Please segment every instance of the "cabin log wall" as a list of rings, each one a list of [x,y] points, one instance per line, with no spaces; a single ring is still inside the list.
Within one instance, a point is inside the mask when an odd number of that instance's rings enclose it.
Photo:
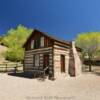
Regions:
[[[62,45],[64,44],[60,44],[58,45],[55,41],[54,46],[54,60],[53,58],[54,66],[54,75],[55,77],[59,77],[59,76],[61,73],[61,55],[64,55],[65,57],[65,71],[64,75],[67,76],[68,75],[68,71],[69,59],[69,50],[68,46]]]
[[[49,65],[50,73],[52,71],[53,61],[53,51],[52,47],[47,47],[49,48],[45,48],[33,50],[25,51],[25,55],[24,64],[24,71],[28,71],[32,70],[33,67],[35,67],[34,60],[34,56],[37,54],[39,54],[39,66],[43,66],[43,61],[44,57],[43,59],[44,55],[45,54],[49,54]]]
[[[65,59],[65,71],[64,75],[68,76],[66,75],[68,75],[69,59],[70,55],[69,54],[70,50],[72,47],[72,46],[71,42],[62,41],[52,37],[37,30],[34,30],[30,36],[27,40],[23,47],[25,48],[24,66],[24,71],[32,71],[33,67],[36,67],[34,61],[35,63],[35,55],[38,54],[39,56],[39,66],[44,66],[44,54],[49,54],[49,76],[52,76],[59,77],[59,74],[63,74],[61,72],[61,55],[64,55]],[[37,39],[38,38],[42,38],[40,37],[44,37],[44,45],[43,47],[41,46],[37,48],[31,48],[31,43],[32,41]],[[78,54],[81,58],[81,49],[77,47]]]

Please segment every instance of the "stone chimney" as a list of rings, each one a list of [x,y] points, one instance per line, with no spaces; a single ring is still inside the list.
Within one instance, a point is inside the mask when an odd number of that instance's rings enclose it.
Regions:
[[[75,66],[75,76],[77,76],[81,75],[82,71],[82,63],[77,51],[75,45],[75,41],[73,41],[72,44],[72,49],[74,58]]]

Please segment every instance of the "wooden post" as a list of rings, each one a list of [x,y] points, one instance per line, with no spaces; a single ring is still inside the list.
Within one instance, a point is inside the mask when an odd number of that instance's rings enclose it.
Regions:
[[[9,71],[7,69],[7,65],[6,63],[6,68],[5,72]]]
[[[15,74],[16,72],[16,66],[15,68]]]
[[[16,63],[15,72],[16,74],[17,71],[17,65]]]

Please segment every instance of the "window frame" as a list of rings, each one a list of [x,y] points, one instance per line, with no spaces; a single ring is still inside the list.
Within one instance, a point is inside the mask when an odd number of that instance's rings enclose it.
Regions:
[[[34,40],[34,48],[36,49],[40,48],[40,38],[36,38],[38,39]]]
[[[43,47],[45,46],[44,40],[44,36],[42,36],[40,40],[40,46]]]
[[[31,43],[31,49],[34,49],[34,40],[32,40]]]
[[[35,54],[34,57],[34,65],[35,67],[39,67],[40,65],[40,55],[39,54]]]

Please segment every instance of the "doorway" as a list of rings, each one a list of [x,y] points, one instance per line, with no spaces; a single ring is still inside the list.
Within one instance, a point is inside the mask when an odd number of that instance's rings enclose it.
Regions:
[[[65,73],[65,55],[61,55],[61,73]]]
[[[44,61],[43,66],[45,68],[49,66],[49,54],[44,54],[44,58],[43,63]],[[47,75],[49,73],[49,69],[47,69],[46,72]]]
[[[48,66],[49,66],[49,54],[44,54],[44,65],[43,63],[44,67],[44,68]]]

